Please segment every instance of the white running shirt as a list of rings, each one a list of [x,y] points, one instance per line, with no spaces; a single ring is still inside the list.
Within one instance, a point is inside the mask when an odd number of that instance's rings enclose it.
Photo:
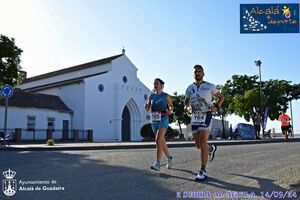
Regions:
[[[208,112],[212,104],[212,98],[218,91],[215,85],[211,83],[204,81],[199,87],[194,83],[193,83],[190,85],[188,87],[185,94],[186,97],[189,98],[190,103],[193,112]]]

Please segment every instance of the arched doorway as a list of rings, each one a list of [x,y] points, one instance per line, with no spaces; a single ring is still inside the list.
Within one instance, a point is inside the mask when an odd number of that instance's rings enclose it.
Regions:
[[[130,114],[129,110],[127,106],[125,106],[122,114],[122,141],[130,141]]]
[[[141,115],[139,109],[139,108],[133,98],[131,98],[124,107],[122,113],[121,121],[122,121],[120,125],[121,125],[120,137],[121,141],[140,141],[141,139],[141,137],[140,133],[142,122]]]

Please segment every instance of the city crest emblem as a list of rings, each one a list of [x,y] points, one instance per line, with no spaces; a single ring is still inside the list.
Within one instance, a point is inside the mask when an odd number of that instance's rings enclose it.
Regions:
[[[12,196],[16,193],[17,187],[17,181],[14,179],[13,179],[16,174],[16,172],[9,169],[10,170],[5,171],[2,173],[5,178],[6,179],[3,179],[2,183],[2,187],[3,193],[7,196]]]

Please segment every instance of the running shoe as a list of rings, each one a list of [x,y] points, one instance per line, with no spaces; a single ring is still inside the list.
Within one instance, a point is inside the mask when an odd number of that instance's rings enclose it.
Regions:
[[[172,161],[173,157],[171,156],[167,158],[167,163],[166,168],[168,169],[172,168]]]
[[[150,167],[153,171],[154,170],[159,171],[160,169],[160,164],[156,162]]]
[[[215,153],[217,149],[217,146],[213,144],[209,147],[211,147],[211,151],[210,149],[208,156],[209,161],[212,161],[214,159]]]
[[[206,179],[208,178],[206,177],[208,177],[206,172],[204,170],[200,170],[198,175],[196,176],[195,181],[202,181]]]

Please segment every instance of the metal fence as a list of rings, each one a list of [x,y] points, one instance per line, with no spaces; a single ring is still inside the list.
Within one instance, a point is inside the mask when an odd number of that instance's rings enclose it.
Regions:
[[[48,129],[21,129],[17,128],[15,129],[7,129],[6,131],[6,135],[9,135],[12,139],[12,141],[17,141],[15,142],[24,141],[45,141],[48,139],[53,139],[57,141],[92,141],[93,139],[93,131],[91,130],[80,130],[76,129],[72,130]],[[1,134],[3,135],[4,131],[3,129],[0,129]]]

